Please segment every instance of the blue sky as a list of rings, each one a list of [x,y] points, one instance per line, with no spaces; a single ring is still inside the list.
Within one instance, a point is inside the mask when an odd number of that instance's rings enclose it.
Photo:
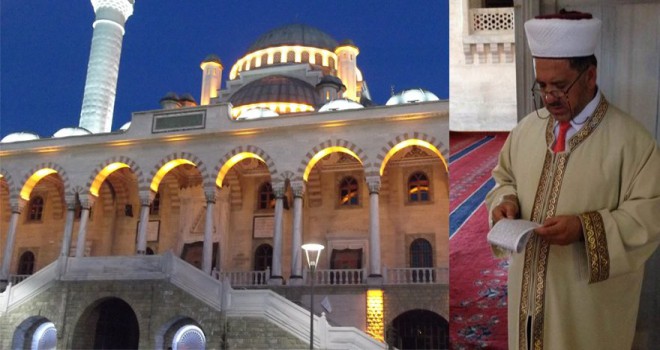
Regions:
[[[135,11],[126,24],[118,81],[113,131],[131,119],[131,112],[160,109],[158,102],[167,92],[190,93],[199,101],[201,81],[200,63],[210,52],[218,55],[225,65],[223,87],[230,68],[259,36],[269,30],[286,24],[301,23],[317,27],[337,40],[351,39],[361,49],[357,61],[376,104],[384,104],[389,97],[392,84],[396,91],[416,87],[426,88],[444,99],[448,98],[448,2],[442,0],[390,1],[370,0],[342,1],[212,1],[136,0]],[[1,45],[0,58],[0,137],[19,131],[30,131],[47,138],[63,127],[78,125],[92,34],[94,15],[91,3],[85,0],[65,1],[7,0],[2,2],[0,24]]]

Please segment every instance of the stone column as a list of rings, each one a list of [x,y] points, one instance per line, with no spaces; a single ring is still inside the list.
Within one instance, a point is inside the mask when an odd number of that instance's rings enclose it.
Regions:
[[[150,191],[140,191],[140,203],[141,207],[140,212],[140,219],[138,229],[138,234],[136,248],[136,255],[146,255],[147,239],[147,231],[149,219],[150,204],[154,196],[153,192],[149,190]]]
[[[214,205],[216,201],[216,189],[205,191],[206,202],[207,206],[206,208],[205,227],[204,231],[203,252],[202,270],[209,275],[212,269],[213,242],[214,224]]]
[[[369,249],[370,253],[369,270],[369,278],[382,278],[381,271],[381,258],[380,239],[379,216],[379,200],[380,180],[380,176],[373,176],[366,179],[369,190],[370,202]]]
[[[291,186],[293,194],[293,230],[291,252],[291,269],[290,284],[297,284],[298,281],[302,285],[302,247],[301,249],[302,241],[302,212],[303,196],[305,188],[305,184],[304,181],[296,181],[291,183]]]
[[[63,235],[63,241],[60,256],[63,257],[68,257],[70,249],[72,236],[74,216],[75,212],[76,202],[76,194],[72,195],[65,195],[65,200],[67,209],[65,227]]]
[[[19,198],[10,202],[12,212],[9,224],[5,249],[2,261],[2,265],[0,271],[0,288],[2,284],[6,283],[9,277],[9,272],[14,246],[17,223],[26,201]]]
[[[283,202],[285,190],[285,183],[273,183],[272,185],[274,194],[276,199],[275,203],[273,245],[273,252],[271,276],[268,284],[273,284],[277,285],[283,283],[282,272],[282,263],[283,225]]]
[[[94,205],[95,197],[91,195],[85,195],[80,200],[82,209],[81,216],[78,233],[75,257],[83,257],[85,252],[86,232],[87,225],[91,206]]]

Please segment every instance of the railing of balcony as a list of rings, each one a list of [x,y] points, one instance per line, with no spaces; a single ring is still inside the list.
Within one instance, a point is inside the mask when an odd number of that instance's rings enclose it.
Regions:
[[[474,8],[469,10],[469,22],[470,34],[495,34],[512,33],[514,30],[514,7],[507,7],[505,8]]]
[[[31,276],[32,275],[27,274],[25,275],[10,275],[7,281],[13,285],[15,285],[21,282]]]
[[[315,285],[319,286],[334,285],[361,285],[366,283],[366,278],[367,274],[365,269],[317,269],[316,274]],[[303,274],[303,279],[306,285],[308,282],[310,277],[310,273],[307,269]]]
[[[415,284],[444,284],[448,283],[448,268],[383,268],[383,283],[390,285]]]
[[[267,269],[263,271],[232,271],[220,272],[218,273],[215,269],[212,273],[212,276],[222,281],[228,279],[231,286],[234,287],[241,287],[262,286],[267,285],[270,274],[270,269]]]

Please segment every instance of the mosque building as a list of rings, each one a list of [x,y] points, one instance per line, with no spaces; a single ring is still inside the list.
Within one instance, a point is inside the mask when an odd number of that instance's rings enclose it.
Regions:
[[[201,61],[201,93],[198,102],[189,94],[167,93],[160,101],[161,109],[133,113],[132,120],[118,130],[111,129],[124,25],[133,12],[134,0],[91,0],[96,15],[79,127],[65,127],[50,137],[23,132],[5,136],[0,144],[0,348],[227,348],[306,348],[310,341],[310,306],[313,310],[313,346],[326,349],[439,348],[448,348],[448,207],[448,104],[424,89],[405,90],[393,95],[385,105],[375,105],[358,64],[359,48],[352,40],[339,41],[317,28],[302,24],[283,25],[260,36],[230,68],[212,54]],[[301,245],[309,242],[323,245],[317,264],[310,265]],[[225,68],[228,78],[222,88]]]

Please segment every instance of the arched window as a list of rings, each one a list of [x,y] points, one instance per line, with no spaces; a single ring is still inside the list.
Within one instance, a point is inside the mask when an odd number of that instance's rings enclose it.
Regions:
[[[310,60],[310,56],[309,52],[305,51],[303,51],[301,55],[301,62],[304,63],[308,63]]]
[[[270,182],[265,182],[259,187],[258,194],[258,209],[271,209],[275,207],[275,199],[272,187]]]
[[[206,340],[203,331],[198,327],[194,325],[185,325],[178,330],[174,336],[172,344],[172,350],[185,349],[206,349]]]
[[[273,63],[276,64],[281,63],[281,52],[276,52],[274,55],[273,59]]]
[[[52,322],[45,322],[40,325],[35,331],[33,335],[32,340],[31,349],[41,350],[44,349],[56,349],[57,343],[57,330]]]
[[[267,244],[261,244],[256,249],[254,254],[254,271],[264,271],[268,268],[272,267],[272,263],[273,249],[271,245]]]
[[[429,241],[422,238],[418,238],[413,241],[410,246],[410,267],[416,268],[417,267],[433,267],[433,258],[432,247]]]
[[[152,216],[157,216],[159,215],[160,201],[160,193],[156,193],[153,200],[150,205],[149,214]]]
[[[44,199],[40,196],[35,196],[30,200],[28,214],[28,221],[41,221],[43,213],[44,207]]]
[[[410,202],[425,202],[429,201],[429,181],[427,175],[422,172],[415,172],[409,177],[408,182],[408,197]]]
[[[269,54],[265,53],[261,56],[261,66],[264,66],[268,64],[268,55]]]
[[[342,206],[353,206],[359,204],[358,185],[357,180],[351,176],[347,176],[342,179],[339,186],[339,204]]]
[[[318,65],[322,65],[323,63],[323,58],[321,54],[320,53],[316,53],[315,56],[315,64]]]
[[[30,251],[26,251],[20,256],[19,261],[17,273],[19,275],[29,275],[33,274],[34,270],[35,258],[34,254]]]
[[[291,63],[295,62],[295,52],[292,50],[287,53],[286,62],[291,62]]]
[[[328,66],[333,69],[337,68],[335,66],[335,62],[334,58],[330,57],[329,56],[328,62]]]

